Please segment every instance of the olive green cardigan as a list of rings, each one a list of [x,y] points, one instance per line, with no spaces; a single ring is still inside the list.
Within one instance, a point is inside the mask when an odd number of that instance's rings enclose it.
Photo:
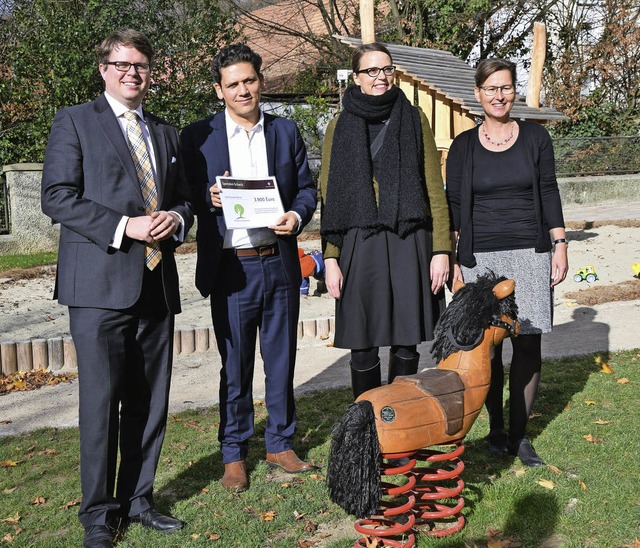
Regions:
[[[425,114],[419,109],[422,125],[424,152],[424,162],[425,178],[427,189],[428,201],[427,205],[433,222],[433,253],[451,253],[452,249],[450,234],[450,220],[447,202],[442,178],[440,160],[433,134]],[[338,115],[329,124],[326,130],[323,144],[321,168],[319,177],[321,197],[321,204],[325,203],[333,138]],[[332,243],[322,240],[323,258],[338,258],[340,254],[340,249]],[[378,184],[374,177],[373,183],[376,199],[378,195]]]

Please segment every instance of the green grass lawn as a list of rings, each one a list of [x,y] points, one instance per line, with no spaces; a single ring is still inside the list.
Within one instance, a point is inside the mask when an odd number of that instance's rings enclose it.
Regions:
[[[57,252],[41,252],[43,253],[23,254],[16,254],[0,255],[0,276],[5,272],[15,269],[25,269],[37,266],[55,264],[57,260]]]
[[[463,454],[467,526],[457,535],[437,540],[418,533],[418,547],[520,547],[634,547],[640,535],[640,434],[638,430],[640,370],[640,351],[615,353],[606,359],[614,373],[603,374],[592,356],[550,361],[544,363],[541,389],[530,428],[533,444],[550,466],[527,470],[511,457],[491,457],[486,451],[482,440],[487,430],[486,413],[482,413],[466,440],[466,450]],[[237,495],[228,493],[218,484],[224,470],[216,436],[219,416],[217,407],[187,412],[170,417],[156,484],[156,503],[160,510],[171,512],[188,524],[184,530],[169,536],[132,526],[117,546],[128,547],[218,546],[231,547],[351,547],[356,537],[351,518],[327,499],[325,475],[331,428],[350,402],[350,390],[343,389],[311,394],[298,400],[298,431],[295,450],[323,467],[318,473],[296,476],[275,472],[265,465],[263,438],[266,411],[262,402],[256,402],[256,432],[249,451],[250,491]],[[80,497],[78,429],[46,429],[24,436],[0,439],[0,541],[12,546],[63,547],[81,545],[82,533],[76,514]]]

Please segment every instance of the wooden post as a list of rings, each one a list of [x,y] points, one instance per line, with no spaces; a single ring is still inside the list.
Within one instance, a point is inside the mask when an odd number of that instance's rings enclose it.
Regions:
[[[71,337],[63,337],[63,344],[64,366],[67,369],[77,370],[78,366],[77,361],[77,356],[75,348],[73,341]]]
[[[2,342],[0,345],[0,353],[2,364],[2,373],[6,375],[17,372],[18,370],[18,366],[16,344],[15,342]]]
[[[195,328],[195,352],[206,352],[209,348],[209,329],[206,327]]]
[[[32,346],[33,368],[35,370],[46,370],[49,366],[48,356],[47,339],[35,339],[31,341]]]
[[[195,350],[195,334],[193,329],[189,328],[181,331],[181,354],[192,354]]]
[[[371,43],[376,41],[374,23],[374,4],[373,0],[360,0],[360,11],[361,33],[361,42],[364,44]]]
[[[173,357],[176,357],[181,354],[182,350],[181,345],[181,330],[174,330],[173,339]]]
[[[534,22],[534,33],[530,74],[527,90],[526,101],[527,106],[534,108],[540,108],[540,95],[542,79],[542,75],[546,54],[546,29],[544,23],[538,22]]]
[[[64,350],[63,341],[61,337],[55,337],[57,338],[48,339],[47,343],[48,349],[48,367],[53,371],[61,370],[64,366]]]
[[[21,341],[16,343],[18,371],[30,371],[33,369],[32,348],[30,341]]]

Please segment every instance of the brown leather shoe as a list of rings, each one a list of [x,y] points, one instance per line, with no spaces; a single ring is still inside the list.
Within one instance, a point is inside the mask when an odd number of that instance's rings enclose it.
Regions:
[[[267,453],[266,461],[271,466],[283,468],[288,473],[299,473],[317,469],[317,467],[305,462],[298,458],[298,457],[292,449],[276,453]]]
[[[244,460],[225,464],[225,471],[221,482],[224,487],[230,491],[239,492],[246,491],[248,487],[248,481],[246,471],[246,465]]]

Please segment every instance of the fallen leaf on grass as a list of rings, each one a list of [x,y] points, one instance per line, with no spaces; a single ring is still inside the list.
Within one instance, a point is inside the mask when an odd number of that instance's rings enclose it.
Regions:
[[[562,473],[560,469],[553,465],[547,465],[548,469],[552,471],[554,473],[558,475],[561,475]]]
[[[3,489],[3,494],[10,494],[14,492],[17,488],[17,485],[16,487],[8,488]]]
[[[0,467],[6,468],[10,467],[14,467],[23,461],[5,460],[7,461],[0,461]]]
[[[17,511],[13,516],[10,516],[1,520],[0,521],[3,522],[11,524],[17,524],[21,519],[21,517]]]
[[[60,509],[67,509],[80,505],[81,501],[82,500],[77,500],[75,501],[69,501],[61,506],[60,505]]]
[[[320,475],[316,474],[313,474],[309,475],[309,478],[317,480],[324,481],[324,478]]]
[[[306,514],[307,513],[301,513],[296,510],[296,511],[293,512],[294,518],[295,520],[299,520],[303,518]]]
[[[597,405],[597,402],[595,401],[589,400],[585,400],[584,404],[588,406],[591,405]]]
[[[628,378],[620,378],[615,381],[619,384],[626,384],[630,382]]]
[[[594,360],[596,364],[601,366],[600,372],[602,373],[611,374],[613,373],[613,369],[600,357],[596,356]]]
[[[607,425],[611,424],[611,420],[603,420],[599,419],[599,420],[594,421],[594,424],[601,425]]]
[[[304,530],[307,532],[314,532],[318,529],[318,525],[314,522],[310,520],[308,520],[305,524]]]
[[[309,540],[298,540],[297,543],[297,548],[312,548],[312,547],[317,545],[319,541]]]
[[[46,503],[46,501],[45,497],[41,496],[37,496],[32,502],[31,500],[31,505],[41,505]]]
[[[544,479],[540,479],[537,483],[543,487],[547,489],[551,490],[555,489],[555,484],[553,481]]]
[[[12,544],[14,539],[12,535],[8,533],[2,539],[2,541],[8,544]]]
[[[583,437],[587,442],[592,443],[600,443],[604,440],[601,438],[595,437],[590,434],[586,434],[588,435],[583,435]]]
[[[515,474],[516,477],[520,477],[524,475],[525,475],[526,471],[525,468],[521,467],[521,468],[516,469],[514,474]]]
[[[54,449],[44,449],[46,450],[42,450],[37,453],[38,456],[53,456],[58,455],[58,451]]]
[[[192,533],[190,537],[193,539],[198,539],[200,536],[200,534],[194,533],[193,535]]]
[[[580,479],[579,484],[583,491],[584,489],[586,492],[587,488],[587,487],[585,483],[581,480]]]
[[[219,540],[221,535],[207,531],[204,533],[208,540],[213,541]]]
[[[272,511],[268,511],[266,512],[260,512],[261,519],[264,521],[271,521],[275,518],[276,514],[276,512]]]

